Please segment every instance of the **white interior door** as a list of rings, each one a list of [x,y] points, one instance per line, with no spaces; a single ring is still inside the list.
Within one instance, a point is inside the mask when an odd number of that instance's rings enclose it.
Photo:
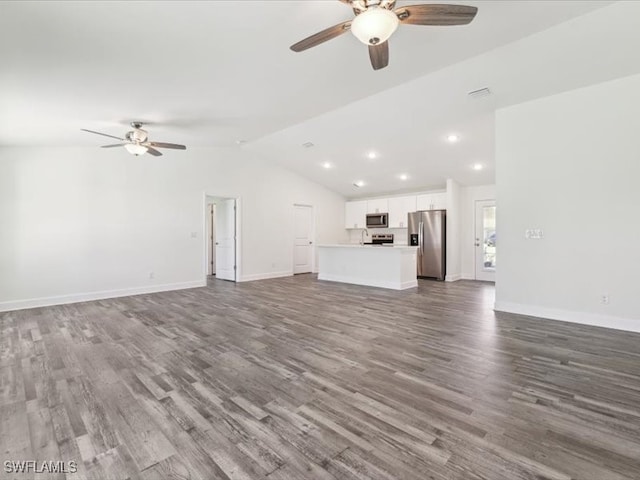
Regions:
[[[216,275],[215,261],[216,259],[215,244],[215,205],[210,203],[207,207],[207,275]]]
[[[308,206],[294,205],[294,274],[304,273],[308,273],[312,272],[313,245],[313,224],[312,207]]]
[[[216,277],[220,279],[236,281],[236,262],[235,239],[236,233],[235,210],[235,199],[227,199],[216,202],[214,219],[215,229],[215,255]]]
[[[214,223],[213,214],[214,204],[208,204],[206,218],[207,232],[206,236],[207,240],[207,276],[213,275],[213,270],[212,266],[214,257],[213,250],[214,245],[212,233],[213,223]]]
[[[494,200],[485,200],[481,201],[476,201],[475,226],[475,244],[476,280],[491,281],[495,282],[496,258],[496,204]]]

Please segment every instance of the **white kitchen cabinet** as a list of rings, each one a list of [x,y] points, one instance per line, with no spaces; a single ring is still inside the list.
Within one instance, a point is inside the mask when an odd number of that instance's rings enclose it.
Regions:
[[[432,209],[435,210],[445,210],[447,207],[447,196],[446,192],[442,192],[444,193],[438,193],[432,194]]]
[[[367,213],[388,213],[389,209],[388,203],[388,199],[375,199],[367,201]]]
[[[408,213],[416,211],[416,195],[411,196],[390,198],[388,199],[389,215],[389,228],[407,228],[407,221]]]
[[[365,228],[366,226],[367,203],[366,199],[361,201],[351,201],[345,203],[345,228],[352,229]]]
[[[431,208],[432,201],[431,200],[432,196],[429,194],[422,194],[416,196],[416,210],[419,211],[426,210],[430,210]]]
[[[418,282],[416,276],[417,246],[397,245],[392,247],[382,248],[371,245],[344,245],[330,244],[328,245],[318,245],[319,266],[318,271],[318,280],[372,286],[397,290],[403,290],[418,287]]]
[[[446,209],[446,193],[437,193],[417,195],[416,200],[416,207],[417,211],[428,210],[435,210]]]

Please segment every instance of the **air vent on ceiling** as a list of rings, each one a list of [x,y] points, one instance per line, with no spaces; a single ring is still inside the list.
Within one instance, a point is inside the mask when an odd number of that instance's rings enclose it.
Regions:
[[[302,144],[302,146],[305,148],[310,148],[314,147],[314,144],[311,142],[307,142]]]
[[[468,96],[474,99],[475,99],[491,95],[491,91],[488,87],[486,87],[472,91],[468,93]]]

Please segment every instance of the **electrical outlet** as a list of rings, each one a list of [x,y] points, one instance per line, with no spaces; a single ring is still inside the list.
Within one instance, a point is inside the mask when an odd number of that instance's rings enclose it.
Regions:
[[[191,238],[197,238],[197,234],[198,236],[197,232],[191,232]]]
[[[155,278],[155,274],[152,270],[150,273],[149,271],[149,279],[153,279]]]
[[[600,303],[604,305],[608,305],[610,302],[610,298],[608,294],[602,294],[601,296]]]
[[[541,229],[526,229],[525,232],[525,238],[528,239],[543,239],[544,237],[544,231]]]

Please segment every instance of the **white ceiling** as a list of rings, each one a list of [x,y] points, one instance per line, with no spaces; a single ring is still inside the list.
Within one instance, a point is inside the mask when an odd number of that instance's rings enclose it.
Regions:
[[[467,184],[492,182],[493,131],[492,112],[496,106],[547,93],[575,82],[574,76],[584,72],[580,66],[565,83],[543,79],[527,82],[519,89],[507,88],[509,81],[531,72],[526,67],[526,53],[492,57],[497,48],[610,4],[606,1],[465,1],[438,3],[464,3],[480,7],[475,21],[467,27],[433,27],[401,26],[391,40],[391,66],[375,73],[370,66],[366,48],[349,33],[306,52],[294,54],[288,47],[304,37],[351,17],[351,10],[339,1],[267,1],[56,2],[0,2],[0,145],[92,146],[101,144],[100,138],[78,131],[83,127],[122,136],[130,120],[149,121],[152,140],[184,143],[190,146],[229,146],[241,139],[250,141],[244,148],[258,152],[349,196],[440,185],[448,176]],[[497,95],[470,104],[463,94],[488,82]],[[444,151],[440,137],[453,130],[460,132],[462,142]],[[375,162],[362,163],[363,149],[377,148],[382,156]],[[386,181],[404,170],[412,179],[397,186]],[[469,161],[485,162],[488,168],[478,175],[468,169]],[[329,158],[337,168],[318,173],[316,163]],[[368,186],[355,193],[350,182],[358,177],[368,181]],[[312,140],[317,146],[300,153],[300,143]],[[510,70],[505,61],[516,62],[516,76],[503,75]],[[474,61],[480,54],[489,55],[483,65]],[[603,25],[608,42],[613,25]],[[410,0],[399,5],[425,2]],[[582,57],[593,58],[586,50]]]
[[[452,178],[465,186],[495,183],[494,156],[494,117],[496,109],[541,97],[633,74],[640,73],[640,57],[636,52],[640,37],[637,21],[640,16],[640,2],[619,2],[514,42],[363,99],[269,135],[243,147],[265,156],[350,198],[445,187],[446,179]],[[469,99],[468,92],[485,86],[491,89],[492,95],[477,99]],[[454,133],[461,139],[453,145],[447,141],[447,135]],[[379,157],[370,161],[366,153],[373,149]],[[484,165],[482,172],[471,169],[476,162]],[[366,185],[359,189],[352,184],[358,179]],[[327,170],[322,167],[323,162],[331,162],[332,168]],[[304,142],[313,142],[314,148],[304,148]],[[409,176],[408,180],[400,180],[401,173]]]

